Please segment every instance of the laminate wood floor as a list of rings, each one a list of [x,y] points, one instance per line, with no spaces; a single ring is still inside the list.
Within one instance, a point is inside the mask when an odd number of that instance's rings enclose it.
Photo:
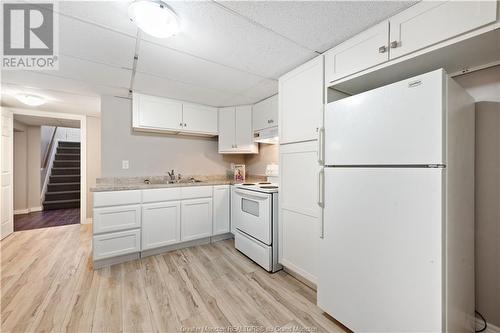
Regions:
[[[80,223],[80,208],[73,208],[69,209],[48,210],[37,212],[33,212],[26,214],[14,215],[14,231],[19,231],[43,228],[57,226],[76,224]]]
[[[91,250],[91,225],[73,225],[16,232],[1,242],[1,332],[177,332],[192,329],[208,332],[216,328],[225,328],[227,332],[234,332],[235,327],[250,332],[275,331],[275,327],[284,327],[289,332],[309,331],[326,332],[344,332],[341,328],[316,306],[316,292],[284,272],[269,274],[236,250],[231,240],[174,251],[94,271],[92,267]]]

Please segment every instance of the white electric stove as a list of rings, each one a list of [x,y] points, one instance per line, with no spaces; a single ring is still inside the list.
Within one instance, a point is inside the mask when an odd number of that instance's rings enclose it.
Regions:
[[[278,264],[278,191],[279,187],[276,183],[268,182],[262,182],[258,183],[244,183],[235,185],[233,192],[232,204],[233,214],[233,221],[236,227],[235,236],[235,247],[240,251],[269,272],[275,272],[281,269],[281,265]]]

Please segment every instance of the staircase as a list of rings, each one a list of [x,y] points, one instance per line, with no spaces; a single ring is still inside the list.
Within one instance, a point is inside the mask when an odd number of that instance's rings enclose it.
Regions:
[[[80,208],[80,142],[71,142],[59,141],[49,178],[43,204],[43,209],[48,210],[74,208]]]

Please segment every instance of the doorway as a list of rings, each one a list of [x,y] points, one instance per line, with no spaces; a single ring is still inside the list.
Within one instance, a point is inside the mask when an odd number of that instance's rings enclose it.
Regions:
[[[11,231],[19,231],[72,224],[86,223],[86,116],[79,115],[20,109],[11,109],[11,139],[12,173],[12,194],[9,199],[11,207]],[[2,238],[6,237],[8,232],[2,232]]]

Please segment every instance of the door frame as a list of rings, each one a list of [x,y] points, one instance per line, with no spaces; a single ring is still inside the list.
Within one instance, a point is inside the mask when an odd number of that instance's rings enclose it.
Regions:
[[[86,141],[86,115],[72,114],[37,110],[14,108],[4,108],[9,110],[13,113],[13,117],[16,115],[22,115],[38,117],[78,120],[80,123],[80,143],[81,147],[80,156],[80,224],[84,224],[87,223],[87,190],[86,167],[87,156]]]

